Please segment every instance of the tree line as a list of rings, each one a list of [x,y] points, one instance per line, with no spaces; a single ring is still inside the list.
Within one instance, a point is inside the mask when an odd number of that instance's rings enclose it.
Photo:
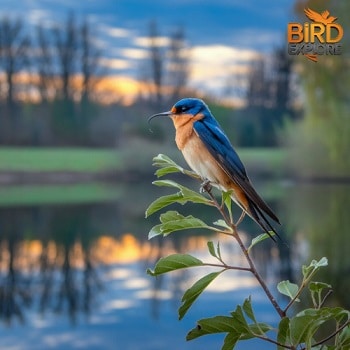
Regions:
[[[92,33],[92,26],[88,20],[79,21],[72,12],[67,18],[65,22],[49,28],[39,25],[29,33],[27,23],[20,18],[1,17],[0,22],[0,144],[77,145],[114,145],[117,141],[110,131],[108,141],[101,134],[102,143],[91,132],[100,117],[105,119],[112,114],[125,114],[125,108],[117,103],[113,106],[106,106],[101,103],[103,92],[95,88],[108,74],[108,68],[104,68],[100,65],[104,53],[93,44],[97,36]],[[166,100],[179,98],[186,85],[188,73],[188,62],[183,28],[178,28],[171,34],[168,47],[163,49],[158,40],[160,34],[155,21],[149,24],[149,59],[140,69],[140,81],[143,87],[138,96],[138,102],[147,106],[166,104]],[[114,121],[104,128],[113,127],[115,135],[119,134]],[[114,100],[118,102],[118,96],[114,96]]]
[[[71,145],[108,147],[118,145],[126,132],[140,133],[143,138],[148,128],[141,117],[167,107],[183,96],[196,96],[197,92],[189,89],[188,84],[190,73],[190,48],[187,42],[184,27],[179,27],[169,34],[167,47],[160,43],[161,33],[156,21],[150,21],[148,29],[148,58],[142,62],[139,68],[139,93],[133,105],[127,107],[117,102],[107,105],[102,103],[103,91],[95,87],[109,74],[108,68],[103,68],[100,63],[104,53],[95,46],[96,35],[87,19],[80,20],[71,12],[65,21],[49,28],[39,25],[29,32],[27,23],[21,18],[14,19],[9,17],[0,17],[0,145],[35,145],[54,146]],[[247,102],[246,107],[237,111],[230,109],[222,122],[229,125],[238,145],[247,146],[274,146],[277,142],[276,127],[281,125],[284,117],[292,115],[291,92],[291,62],[281,50],[276,50],[273,55],[274,64],[270,65],[267,58],[252,62],[252,68],[243,94]],[[159,133],[152,134],[152,138],[162,138],[165,132],[160,125]],[[116,102],[119,96],[113,96]]]

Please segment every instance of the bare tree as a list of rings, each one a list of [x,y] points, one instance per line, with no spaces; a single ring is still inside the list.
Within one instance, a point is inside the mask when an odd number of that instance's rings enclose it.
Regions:
[[[172,33],[168,56],[169,56],[168,69],[169,83],[171,90],[170,97],[174,100],[179,99],[183,92],[187,84],[189,73],[189,59],[188,50],[186,46],[185,35],[184,29],[180,27]]]
[[[256,60],[252,63],[251,71],[248,76],[247,92],[246,97],[247,101],[247,105],[251,107],[259,107],[264,106],[268,103],[269,97],[269,85],[266,78],[266,64],[264,58],[260,58]]]
[[[251,72],[248,78],[247,99],[247,104],[252,107],[260,107],[277,108],[283,111],[289,109],[291,94],[292,61],[286,52],[284,48],[276,48],[272,54],[272,60],[265,57],[253,62]],[[268,64],[271,60],[273,64]]]
[[[155,101],[158,105],[162,104],[163,87],[164,73],[164,54],[161,48],[159,40],[159,34],[157,24],[155,21],[151,21],[149,29],[150,49],[150,67],[151,81],[153,86]]]
[[[14,102],[14,76],[23,69],[27,68],[29,64],[30,39],[24,32],[24,27],[23,23],[20,19],[12,20],[6,17],[3,17],[0,22],[0,68],[4,71],[6,83],[6,98],[8,106],[13,106]]]
[[[76,60],[78,56],[78,31],[75,24],[75,19],[72,13],[68,18],[64,28],[56,27],[53,32],[54,36],[54,42],[59,69],[59,73],[61,81],[61,97],[65,100],[73,99],[72,80],[76,72]]]
[[[291,58],[287,53],[284,47],[280,47],[275,50],[274,55],[275,76],[274,81],[275,87],[274,102],[274,106],[282,110],[286,111],[291,109],[292,97],[291,88],[292,72],[292,62]]]
[[[48,34],[49,32],[45,30],[42,26],[37,26],[37,33],[38,53],[36,56],[36,61],[39,79],[39,89],[41,100],[45,102],[51,98],[55,98],[56,89],[54,81],[54,62],[53,51]]]
[[[81,101],[88,101],[90,98],[95,85],[99,81],[98,76],[99,76],[98,67],[99,67],[98,63],[101,57],[101,52],[93,44],[93,39],[91,33],[90,26],[87,20],[85,20],[82,25],[80,29],[81,61],[82,84],[82,88]]]

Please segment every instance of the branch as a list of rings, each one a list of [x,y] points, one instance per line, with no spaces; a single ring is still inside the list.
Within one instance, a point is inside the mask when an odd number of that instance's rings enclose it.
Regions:
[[[262,336],[255,334],[254,335],[255,337],[266,341],[274,344],[280,347],[282,347],[286,349],[293,349],[293,347],[289,345],[283,344],[270,338]]]
[[[298,291],[295,296],[291,299],[283,311],[284,313],[284,315],[300,295],[305,287],[306,287],[308,281],[304,281],[304,283],[302,283]]]
[[[223,207],[219,204],[214,196],[211,191],[211,186],[208,184],[204,184],[203,188],[208,194],[216,207],[221,214],[225,221],[227,225],[231,227],[233,231],[232,236],[235,238],[244,254],[247,261],[250,267],[248,271],[252,272],[255,277],[264,291],[271,303],[281,318],[285,317],[285,311],[283,311],[270,291],[265,283],[263,279],[258,272],[250,256],[248,251],[240,237],[237,231],[237,227],[233,222],[228,216]]]

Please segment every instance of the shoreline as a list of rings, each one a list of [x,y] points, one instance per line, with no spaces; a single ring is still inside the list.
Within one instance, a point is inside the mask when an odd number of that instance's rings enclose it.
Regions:
[[[154,176],[153,172],[139,172],[134,170],[126,171],[122,171],[108,170],[110,171],[94,172],[70,171],[43,171],[39,172],[33,171],[0,171],[0,186],[27,185],[77,184],[81,183],[98,182],[108,182],[112,183],[121,182],[136,182],[147,179],[154,180]],[[306,177],[296,176],[287,177],[274,174],[258,173],[253,172],[251,177],[256,180],[265,179],[287,180],[294,183],[307,184],[319,184],[336,183],[343,184],[350,183],[350,176],[331,176]]]

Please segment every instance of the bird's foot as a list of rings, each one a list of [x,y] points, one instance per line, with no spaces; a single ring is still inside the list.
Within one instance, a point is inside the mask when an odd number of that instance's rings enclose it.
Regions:
[[[211,191],[212,187],[210,180],[206,179],[205,182],[204,180],[200,187],[200,193],[208,192],[209,193]]]

